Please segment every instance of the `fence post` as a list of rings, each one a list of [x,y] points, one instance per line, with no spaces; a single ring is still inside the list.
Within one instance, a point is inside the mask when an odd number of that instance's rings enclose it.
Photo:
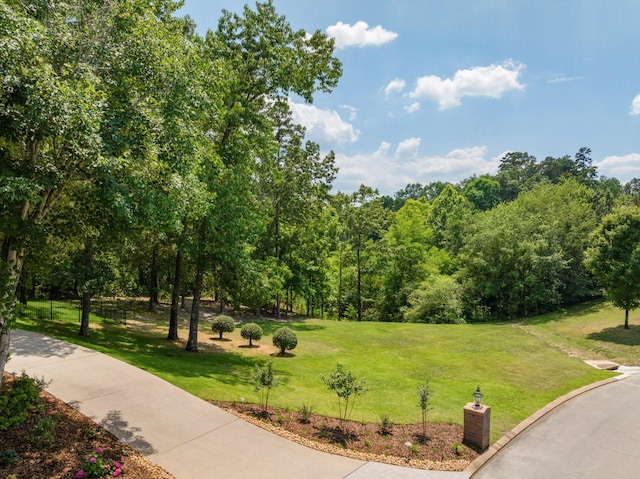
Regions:
[[[53,301],[54,300],[50,299],[50,319],[52,322],[53,318]]]

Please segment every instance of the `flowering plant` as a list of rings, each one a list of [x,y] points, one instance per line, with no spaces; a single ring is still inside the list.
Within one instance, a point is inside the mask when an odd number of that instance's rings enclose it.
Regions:
[[[90,455],[88,459],[83,465],[76,475],[76,479],[81,479],[98,478],[106,476],[113,477],[118,477],[122,472],[122,467],[119,462],[108,459],[102,458],[103,448],[97,447],[95,452]]]

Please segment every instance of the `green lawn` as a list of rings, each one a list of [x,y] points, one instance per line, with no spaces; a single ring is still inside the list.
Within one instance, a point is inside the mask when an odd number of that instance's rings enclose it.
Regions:
[[[434,394],[429,415],[431,421],[462,423],[464,406],[477,386],[481,386],[487,404],[492,407],[492,440],[496,440],[505,432],[546,404],[569,391],[612,375],[586,366],[582,360],[565,353],[570,348],[583,348],[584,355],[605,354],[600,344],[640,351],[639,341],[629,345],[596,338],[617,325],[622,317],[618,311],[614,322],[602,323],[611,311],[605,303],[579,308],[573,313],[544,316],[520,323],[457,325],[439,325],[329,321],[316,319],[293,321],[288,324],[298,335],[298,346],[289,357],[272,357],[271,335],[280,324],[270,321],[261,321],[265,336],[257,344],[261,347],[249,349],[238,328],[222,342],[208,341],[207,353],[184,353],[181,343],[166,341],[166,314],[124,325],[92,316],[92,337],[85,339],[78,336],[78,311],[72,308],[58,319],[18,317],[16,327],[41,332],[102,351],[146,370],[204,399],[258,401],[252,386],[251,377],[255,365],[272,358],[281,383],[270,395],[270,404],[297,409],[304,403],[323,415],[338,415],[336,396],[326,390],[319,374],[329,374],[339,361],[360,377],[366,378],[369,392],[357,400],[352,419],[377,422],[383,413],[396,423],[416,423],[421,420],[416,391],[419,383],[428,379]],[[199,335],[203,342],[214,336],[207,321],[202,321]],[[592,322],[593,328],[578,328]],[[150,317],[140,312],[135,317]]]

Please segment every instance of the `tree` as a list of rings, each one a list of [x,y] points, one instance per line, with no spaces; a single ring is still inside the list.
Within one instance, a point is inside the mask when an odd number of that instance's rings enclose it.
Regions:
[[[432,392],[427,381],[418,386],[417,392],[418,400],[418,404],[421,410],[422,416],[423,436],[422,438],[424,442],[427,438],[426,433],[426,421],[427,413],[429,409],[429,405],[432,397]]]
[[[342,364],[337,363],[335,370],[328,376],[321,375],[321,379],[330,391],[335,391],[338,398],[339,412],[339,418],[342,425],[349,417],[353,409],[355,402],[355,398],[367,392],[366,382],[363,379],[359,380],[350,370],[346,370]]]
[[[298,340],[296,335],[293,330],[287,327],[280,327],[274,332],[273,339],[273,345],[279,348],[280,352],[279,353],[280,356],[284,356],[286,350],[293,350],[297,346]]]
[[[234,319],[230,317],[225,315],[219,315],[213,320],[212,324],[212,328],[213,332],[219,333],[219,339],[223,339],[222,338],[224,332],[229,332],[229,333],[233,332],[235,328],[235,324]]]
[[[260,400],[261,406],[266,413],[267,410],[270,390],[278,385],[280,378],[274,375],[273,366],[273,361],[269,361],[264,367],[257,365],[253,376],[255,391],[260,393]]]
[[[625,310],[625,317],[624,328],[629,330],[629,311],[640,307],[640,206],[622,206],[603,218],[601,225],[594,231],[591,237],[591,246],[587,249],[585,264],[604,288],[612,303],[617,307]]]
[[[262,338],[263,332],[262,328],[258,324],[254,323],[248,323],[243,325],[241,329],[241,337],[249,340],[249,346],[252,346],[252,340],[259,340]]]
[[[500,202],[501,186],[497,180],[487,175],[483,175],[472,179],[465,183],[462,194],[477,210],[484,211],[494,208]]]
[[[344,238],[355,253],[356,281],[356,294],[357,320],[361,321],[363,317],[364,304],[363,285],[363,270],[367,253],[371,244],[379,240],[386,221],[386,212],[382,207],[377,190],[362,184],[359,189],[351,195],[339,213],[343,222],[343,228]]]
[[[429,275],[443,272],[452,261],[447,253],[433,246],[433,232],[428,223],[432,207],[424,199],[419,201],[408,199],[402,208],[396,212],[392,219],[389,229],[385,232],[377,250],[377,258],[376,268],[378,279],[376,286],[379,293],[375,306],[380,321],[403,321],[404,312],[408,305],[408,299],[413,292]]]
[[[223,75],[216,76],[217,82],[212,82],[208,91],[221,98],[221,108],[210,111],[204,123],[202,132],[211,142],[218,163],[209,167],[205,161],[203,179],[217,204],[229,203],[239,210],[244,205],[252,205],[252,197],[256,192],[255,178],[258,165],[272,154],[277,143],[274,133],[278,124],[276,114],[282,112],[281,106],[293,93],[311,104],[316,91],[330,92],[336,85],[342,72],[341,62],[333,56],[335,42],[319,31],[309,34],[303,30],[294,30],[282,15],[278,14],[271,0],[265,3],[257,3],[254,11],[245,5],[242,15],[223,10],[217,29],[207,33],[201,54],[213,70],[222,67]],[[194,297],[186,351],[197,351],[198,307],[205,271],[212,269],[228,271],[226,258],[231,257],[233,266],[242,261],[249,247],[245,241],[237,242],[228,234],[239,230],[229,228],[219,219],[228,217],[224,207],[210,207],[194,229],[196,238],[194,252],[196,267]],[[249,218],[242,231],[255,219],[255,211],[245,208],[242,214],[235,217],[237,222]],[[216,261],[223,263],[220,268],[213,268]]]
[[[135,173],[143,176],[155,158],[153,133],[159,125],[154,91],[163,81],[156,73],[173,57],[163,48],[155,48],[168,37],[182,36],[184,24],[173,16],[179,5],[169,0],[160,0],[152,4],[139,0],[127,2],[91,2],[72,0],[65,2],[3,2],[0,6],[0,70],[2,77],[0,92],[0,185],[0,213],[1,269],[9,271],[0,290],[6,295],[1,302],[13,300],[24,258],[28,257],[35,238],[47,233],[45,220],[73,184],[104,182],[113,185]],[[10,308],[0,308],[0,369],[4,369],[8,347],[7,327],[11,321]],[[126,203],[129,196],[114,192],[111,201]],[[76,208],[89,208],[89,202],[80,202]]]
[[[463,287],[453,277],[441,275],[433,275],[412,292],[408,299],[409,306],[404,313],[405,320],[411,322],[442,323],[465,323],[463,315]]]

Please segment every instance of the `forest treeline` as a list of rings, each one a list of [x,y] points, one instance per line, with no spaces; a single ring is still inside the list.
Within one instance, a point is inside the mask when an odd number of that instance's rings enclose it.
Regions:
[[[196,351],[200,298],[216,298],[229,308],[245,307],[279,316],[295,310],[329,318],[386,321],[453,322],[519,317],[583,301],[603,294],[583,262],[591,231],[619,204],[637,202],[640,179],[623,185],[616,179],[599,176],[586,147],[573,155],[539,161],[522,151],[506,154],[496,174],[464,179],[457,183],[410,184],[390,198],[365,185],[351,194],[332,191],[337,171],[333,152],[324,155],[319,144],[306,140],[304,128],[294,123],[288,103],[291,97],[311,103],[317,92],[332,92],[343,72],[331,39],[321,32],[295,31],[269,0],[239,14],[223,11],[216,29],[200,35],[191,19],[175,16],[180,3],[169,0],[69,0],[60,2],[5,0],[0,5],[0,232],[3,266],[0,271],[0,366],[4,367],[14,299],[30,294],[55,297],[78,295],[85,305],[80,332],[87,335],[90,298],[97,295],[149,296],[151,309],[162,298],[172,303],[168,338],[177,339],[177,315],[182,295],[193,296],[188,350]]]

